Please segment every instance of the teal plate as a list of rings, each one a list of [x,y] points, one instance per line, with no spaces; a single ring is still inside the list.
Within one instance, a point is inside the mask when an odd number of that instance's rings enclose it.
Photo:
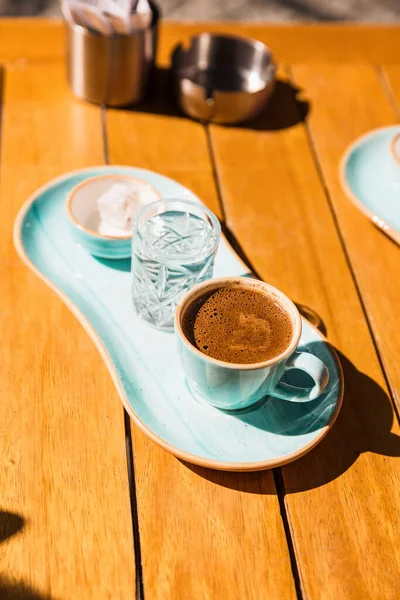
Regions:
[[[356,140],[345,152],[342,159],[340,169],[340,177],[342,185],[347,195],[360,210],[379,228],[400,245],[400,164],[396,163],[391,153],[391,142],[394,136],[400,132],[400,127],[396,125],[374,130]]]
[[[155,442],[181,459],[203,466],[232,471],[249,471],[270,468],[292,461],[309,451],[326,435],[337,417],[342,401],[343,383],[340,365],[332,348],[319,331],[304,320],[300,349],[319,355],[330,371],[330,382],[325,392],[318,400],[302,404],[295,404],[270,397],[259,407],[242,413],[230,414],[196,402],[187,389],[178,357],[173,333],[158,331],[136,317],[132,309],[129,260],[114,261],[94,258],[73,240],[66,220],[65,203],[68,194],[76,184],[89,177],[106,173],[124,173],[146,180],[166,197],[185,197],[198,200],[191,192],[176,182],[153,172],[135,168],[114,166],[91,168],[68,174],[51,182],[36,192],[23,206],[15,222],[14,237],[16,248],[26,264],[58,294],[77,317],[94,341],[107,365],[125,407],[137,426]],[[215,276],[246,275],[246,268],[223,240],[216,259]]]

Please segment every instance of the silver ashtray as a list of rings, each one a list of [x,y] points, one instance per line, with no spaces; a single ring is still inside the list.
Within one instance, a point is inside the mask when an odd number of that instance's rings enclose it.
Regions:
[[[191,38],[189,47],[185,48],[181,43],[174,49],[172,57],[172,69],[178,102],[182,111],[194,119],[228,124],[241,122],[253,118],[262,112],[275,87],[276,68],[271,51],[260,41],[232,36],[204,33]]]

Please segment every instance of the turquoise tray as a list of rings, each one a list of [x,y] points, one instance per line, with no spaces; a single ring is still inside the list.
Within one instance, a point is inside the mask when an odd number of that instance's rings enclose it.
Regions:
[[[400,164],[396,163],[391,153],[391,142],[394,136],[400,132],[400,127],[396,125],[374,130],[355,140],[345,152],[340,165],[340,177],[343,189],[359,210],[365,214],[373,223],[396,242],[400,245]]]
[[[330,382],[324,394],[317,401],[297,404],[268,397],[262,406],[246,412],[230,414],[196,402],[187,389],[177,354],[174,334],[156,330],[137,318],[131,307],[130,260],[114,261],[94,258],[73,240],[70,234],[65,212],[66,196],[75,185],[89,177],[106,173],[124,173],[147,181],[167,197],[185,197],[198,200],[191,192],[176,182],[153,172],[129,167],[106,167],[102,166],[70,173],[52,181],[37,191],[23,206],[15,222],[14,241],[18,252],[27,265],[57,293],[76,316],[96,344],[109,370],[126,410],[140,429],[159,445],[182,459],[200,465],[224,470],[247,471],[271,468],[294,460],[313,448],[326,434],[333,425],[341,406],[343,389],[341,368],[334,351],[319,331],[304,320],[300,349],[317,354],[327,364],[330,374]],[[216,260],[215,275],[246,275],[246,269],[223,239]]]

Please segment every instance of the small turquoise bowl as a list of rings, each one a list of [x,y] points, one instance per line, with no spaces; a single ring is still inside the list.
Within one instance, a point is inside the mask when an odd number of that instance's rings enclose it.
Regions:
[[[97,207],[97,199],[115,183],[129,183],[130,187],[139,191],[142,205],[161,199],[161,194],[148,183],[128,175],[116,174],[108,174],[89,178],[77,185],[68,196],[66,207],[72,233],[77,241],[91,254],[102,258],[115,259],[129,258],[131,254],[131,243],[132,233],[123,236],[117,235],[106,235],[99,232],[100,222],[99,213]]]

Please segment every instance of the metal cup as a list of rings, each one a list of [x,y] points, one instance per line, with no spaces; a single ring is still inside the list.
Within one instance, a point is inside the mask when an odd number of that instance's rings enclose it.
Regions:
[[[67,34],[67,74],[70,87],[74,95],[82,99],[98,104],[117,107],[140,102],[147,93],[155,61],[157,42],[159,12],[156,7],[152,4],[153,14],[152,22],[147,28],[134,30],[130,35],[116,34],[106,36],[75,23],[66,22]]]

